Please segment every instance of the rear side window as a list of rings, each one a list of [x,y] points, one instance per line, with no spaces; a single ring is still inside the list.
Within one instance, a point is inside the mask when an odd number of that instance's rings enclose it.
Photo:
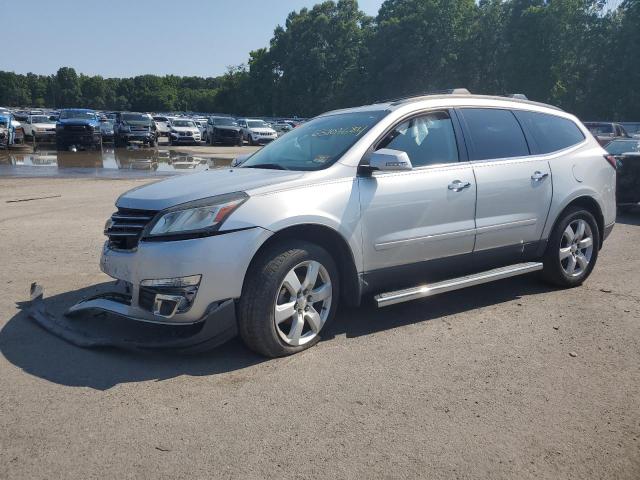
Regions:
[[[510,110],[495,109],[467,108],[461,110],[467,129],[465,133],[469,138],[470,160],[482,160],[529,156],[529,149],[523,132],[514,114]]]
[[[535,147],[535,153],[544,154],[561,150],[572,146],[582,142],[585,138],[582,132],[574,122],[570,120],[556,116],[542,113],[525,111],[514,111],[515,115],[532,137]]]

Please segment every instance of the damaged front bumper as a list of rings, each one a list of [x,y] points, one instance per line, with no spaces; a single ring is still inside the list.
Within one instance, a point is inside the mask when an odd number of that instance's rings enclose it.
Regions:
[[[38,325],[58,337],[72,344],[83,348],[104,347],[115,347],[130,350],[169,350],[187,353],[196,353],[209,350],[229,340],[237,335],[237,325],[235,315],[235,301],[229,300],[212,304],[205,317],[201,322],[188,325],[170,325],[136,321],[132,322],[127,309],[130,302],[130,296],[123,292],[114,291],[103,293],[81,301],[72,307],[62,316],[48,311],[41,295],[32,300],[29,310],[29,315]]]

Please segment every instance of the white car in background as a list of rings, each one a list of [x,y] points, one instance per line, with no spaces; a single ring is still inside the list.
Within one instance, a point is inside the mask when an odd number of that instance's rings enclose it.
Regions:
[[[163,116],[153,116],[153,120],[155,124],[157,129],[158,137],[164,136],[169,138],[170,132],[170,118]]]
[[[278,133],[265,122],[265,121],[257,119],[239,119],[237,122],[242,129],[243,133],[243,138],[247,140],[250,145],[257,145],[269,143],[278,138]]]
[[[21,123],[23,128],[25,136],[38,140],[55,138],[56,130],[56,122],[46,115],[42,114],[35,115],[30,115],[26,121]]]
[[[199,129],[193,120],[186,118],[175,118],[171,120],[170,127],[169,143],[172,145],[188,143],[193,144],[198,144],[201,140],[201,135]]]
[[[205,138],[206,127],[207,123],[207,119],[197,118],[193,119],[193,120],[200,132],[201,138]]]

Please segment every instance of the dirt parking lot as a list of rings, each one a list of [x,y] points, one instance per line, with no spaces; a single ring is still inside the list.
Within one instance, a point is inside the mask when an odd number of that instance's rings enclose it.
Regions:
[[[35,326],[17,304],[27,299],[30,282],[41,282],[51,304],[62,305],[90,292],[92,286],[109,280],[98,268],[103,226],[119,193],[152,179],[113,180],[42,178],[0,180],[0,479],[68,478],[223,478],[256,479],[344,478],[639,479],[640,471],[640,211],[622,217],[604,248],[593,276],[581,289],[552,290],[532,277],[512,279],[381,310],[368,305],[357,310],[342,310],[324,341],[308,352],[289,358],[268,361],[253,354],[235,340],[214,351],[194,357],[128,353],[111,349],[83,350],[69,345]],[[6,201],[39,197],[53,198],[10,203]]]

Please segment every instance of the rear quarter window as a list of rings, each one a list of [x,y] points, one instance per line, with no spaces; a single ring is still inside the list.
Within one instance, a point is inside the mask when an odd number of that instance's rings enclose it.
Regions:
[[[530,154],[528,145],[521,127],[513,113],[509,110],[503,109],[471,108],[460,109],[466,126],[465,135],[470,142],[470,160],[485,160],[518,157],[526,156]]]
[[[532,138],[533,142],[532,150],[538,154],[546,154],[565,149],[580,143],[586,138],[577,125],[571,120],[553,115],[538,112],[522,111],[514,111],[515,115]]]

